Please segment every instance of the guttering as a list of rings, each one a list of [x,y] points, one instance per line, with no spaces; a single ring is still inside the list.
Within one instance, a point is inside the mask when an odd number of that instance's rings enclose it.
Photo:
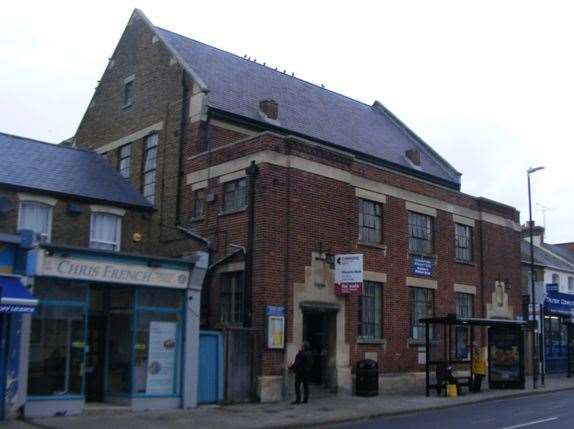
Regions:
[[[351,154],[358,159],[366,161],[376,165],[400,172],[419,179],[423,180],[460,192],[460,183],[451,181],[434,176],[424,172],[417,171],[401,165],[351,149],[340,146],[311,136],[278,126],[262,122],[236,114],[212,107],[208,107],[214,117],[233,121],[247,127],[254,128],[261,130],[271,130],[284,135],[291,135],[313,141],[328,147],[343,151]]]
[[[176,228],[185,234],[189,237],[201,243],[206,246],[209,251],[211,251],[212,247],[211,241],[208,239],[198,234],[193,231],[181,226],[176,226]]]

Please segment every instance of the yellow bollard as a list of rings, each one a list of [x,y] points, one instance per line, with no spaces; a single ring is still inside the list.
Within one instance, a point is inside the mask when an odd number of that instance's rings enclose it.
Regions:
[[[450,397],[455,398],[458,396],[456,384],[447,384],[447,396]]]

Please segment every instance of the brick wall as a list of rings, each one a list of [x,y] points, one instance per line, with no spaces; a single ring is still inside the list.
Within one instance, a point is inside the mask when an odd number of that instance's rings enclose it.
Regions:
[[[51,238],[51,244],[85,247],[89,247],[91,213],[90,204],[70,199],[59,199],[53,208],[52,217],[53,215]],[[149,240],[145,240],[149,234],[149,223],[147,219],[150,214],[129,210],[128,209],[122,219],[122,226],[121,251],[137,253],[146,253],[151,250],[146,247]],[[19,201],[17,192],[0,190],[0,197],[7,197],[12,203],[13,209],[6,215],[0,216],[0,233],[17,234]],[[70,214],[67,207],[70,203],[78,205],[80,214]],[[136,232],[142,235],[144,239],[140,242],[133,241],[133,236]]]

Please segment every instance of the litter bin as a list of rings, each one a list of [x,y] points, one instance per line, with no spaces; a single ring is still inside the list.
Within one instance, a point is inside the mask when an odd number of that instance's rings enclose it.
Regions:
[[[366,359],[356,363],[356,379],[355,392],[357,396],[377,396],[379,393],[379,371],[377,361]]]

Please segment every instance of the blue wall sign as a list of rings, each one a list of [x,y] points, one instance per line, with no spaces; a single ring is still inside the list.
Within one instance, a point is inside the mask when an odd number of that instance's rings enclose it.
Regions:
[[[268,305],[266,308],[266,315],[269,316],[284,316],[284,307],[282,306],[278,306]]]
[[[557,292],[559,291],[559,287],[558,283],[549,283],[547,284],[546,285],[546,291],[547,293],[552,292]]]
[[[412,274],[420,276],[432,276],[433,264],[433,260],[425,257],[414,256],[412,257],[411,270]]]
[[[548,291],[547,295],[544,302],[544,308],[547,313],[557,314],[564,315],[574,315],[574,295],[570,294],[561,293],[556,291]]]

